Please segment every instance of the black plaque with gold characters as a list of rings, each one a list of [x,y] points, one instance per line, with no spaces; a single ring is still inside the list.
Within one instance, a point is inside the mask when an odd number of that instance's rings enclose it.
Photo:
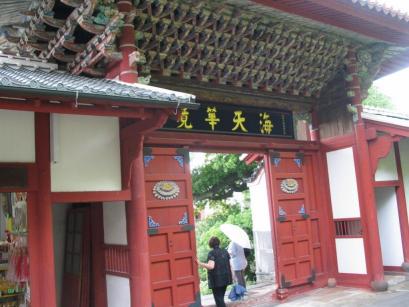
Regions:
[[[258,136],[294,139],[293,119],[291,111],[231,105],[224,105],[212,103],[204,103],[200,102],[200,108],[196,110],[190,110],[185,108],[179,109],[178,121],[169,119],[162,130],[169,130],[187,132],[196,132],[212,134],[220,134],[241,135]]]

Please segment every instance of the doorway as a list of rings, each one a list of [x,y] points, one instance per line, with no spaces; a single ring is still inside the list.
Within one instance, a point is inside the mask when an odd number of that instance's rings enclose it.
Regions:
[[[98,307],[100,303],[98,298],[103,296],[106,301],[106,291],[100,291],[101,284],[105,285],[105,280],[101,281],[101,277],[105,274],[103,261],[102,241],[97,238],[103,231],[102,219],[98,211],[102,209],[102,204],[98,203],[76,203],[74,204],[53,204],[53,213],[54,252],[56,279],[57,306],[62,307]]]
[[[375,192],[377,208],[377,215],[379,232],[381,244],[382,258],[385,271],[401,271],[401,266],[404,261],[401,231],[400,226],[398,206],[396,194],[396,187],[379,187],[375,188]]]
[[[194,259],[196,255],[193,201],[188,150],[184,148],[167,148],[151,147],[144,150],[146,200],[148,212],[148,228],[151,268],[152,295],[155,305],[162,306],[187,305],[200,302],[199,279]],[[277,282],[280,288],[290,288],[311,285],[324,286],[327,281],[326,242],[323,234],[329,230],[326,221],[327,212],[324,207],[323,195],[319,188],[323,181],[320,177],[320,161],[317,154],[313,152],[282,151],[281,153],[277,152],[262,153],[265,162],[268,181],[270,217],[272,228],[272,238],[275,251]],[[208,153],[212,148],[205,148]]]

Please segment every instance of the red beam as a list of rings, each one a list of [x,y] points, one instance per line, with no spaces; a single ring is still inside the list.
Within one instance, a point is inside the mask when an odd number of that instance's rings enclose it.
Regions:
[[[271,149],[298,150],[312,150],[314,151],[319,149],[319,143],[307,141],[300,141],[289,139],[282,139],[263,137],[255,137],[224,135],[214,135],[195,133],[155,131],[147,135],[145,139],[145,144],[152,145],[162,145],[173,146],[177,144],[181,146],[189,146],[189,149],[193,151],[213,152],[216,150],[219,152],[242,152],[263,153],[267,150]]]
[[[116,110],[111,107],[113,106],[108,104],[108,107],[112,110],[102,109],[99,106],[89,107],[79,105],[77,108],[73,108],[65,103],[50,103],[44,102],[37,104],[32,101],[27,101],[8,100],[0,99],[0,109],[18,110],[25,111],[37,112],[42,113],[50,113],[69,114],[80,115],[103,116],[108,116],[130,118],[144,118],[148,115],[144,111],[142,107],[134,108],[127,106],[130,109],[126,110],[120,109]]]
[[[131,194],[129,190],[124,190],[120,191],[110,191],[88,192],[52,192],[51,197],[53,203],[69,203],[90,202],[98,202],[121,201],[127,201],[131,199]]]

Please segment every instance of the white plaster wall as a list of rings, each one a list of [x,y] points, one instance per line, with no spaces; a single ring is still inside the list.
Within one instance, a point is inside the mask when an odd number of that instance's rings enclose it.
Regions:
[[[121,201],[116,202],[103,202],[103,210],[104,232],[104,244],[112,244],[127,245],[126,219],[125,202]]]
[[[65,245],[66,223],[67,212],[70,207],[71,209],[71,204],[53,204],[53,230],[54,252],[55,275],[56,283],[57,307],[61,306],[62,291],[63,285],[64,265]]]
[[[35,162],[35,137],[34,114],[33,112],[14,111],[4,110],[0,110],[0,162],[6,163],[7,162]]]
[[[114,191],[121,190],[120,152],[119,125],[118,118],[93,116],[65,115],[61,115],[53,114],[52,134],[52,156],[54,161],[51,167],[52,191]]]
[[[383,263],[386,266],[401,266],[404,260],[403,255],[398,209],[396,195],[394,187],[385,187],[383,188],[376,188],[375,191],[377,206],[377,215],[380,238],[381,244]]]
[[[375,175],[375,181],[383,181],[394,180],[398,180],[398,177],[396,165],[395,152],[393,146],[389,153],[386,157],[379,160],[378,166]]]
[[[407,206],[408,215],[409,217],[409,139],[404,139],[399,142],[399,147],[401,163],[403,176],[404,186],[405,193]]]
[[[362,238],[336,238],[336,248],[338,268],[338,273],[367,274],[365,256],[364,243]]]
[[[327,160],[330,189],[331,200],[333,216],[334,219],[360,217],[359,203],[355,165],[352,146],[348,148],[332,151],[327,153]]]
[[[249,189],[250,193],[251,204],[252,218],[255,223],[253,223],[253,230],[260,231],[271,231],[269,208],[266,179],[264,169],[254,182],[248,184]]]
[[[266,178],[264,170],[262,170],[258,177],[253,182],[246,184],[249,188],[253,227],[254,246],[256,267],[257,281],[261,281],[274,279],[275,266],[274,265],[274,257],[271,233],[271,224],[270,220],[269,207]]]
[[[108,307],[130,307],[130,291],[129,280],[128,278],[120,277],[112,275],[106,275],[107,295]],[[140,291],[150,291],[150,289],[140,289]]]

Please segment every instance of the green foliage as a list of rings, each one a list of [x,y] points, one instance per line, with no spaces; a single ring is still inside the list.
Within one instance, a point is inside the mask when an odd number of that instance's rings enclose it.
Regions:
[[[241,192],[247,189],[245,179],[251,176],[252,173],[256,166],[255,164],[247,165],[242,161],[240,161],[239,156],[234,154],[212,154],[206,156],[207,162],[206,164],[192,171],[193,194],[197,208],[203,208],[207,201],[215,201],[227,199],[233,195],[233,192]]]
[[[366,99],[363,100],[363,104],[367,106],[375,107],[380,108],[392,110],[394,109],[394,106],[390,98],[382,93],[376,86],[372,86],[368,91],[368,95]]]

